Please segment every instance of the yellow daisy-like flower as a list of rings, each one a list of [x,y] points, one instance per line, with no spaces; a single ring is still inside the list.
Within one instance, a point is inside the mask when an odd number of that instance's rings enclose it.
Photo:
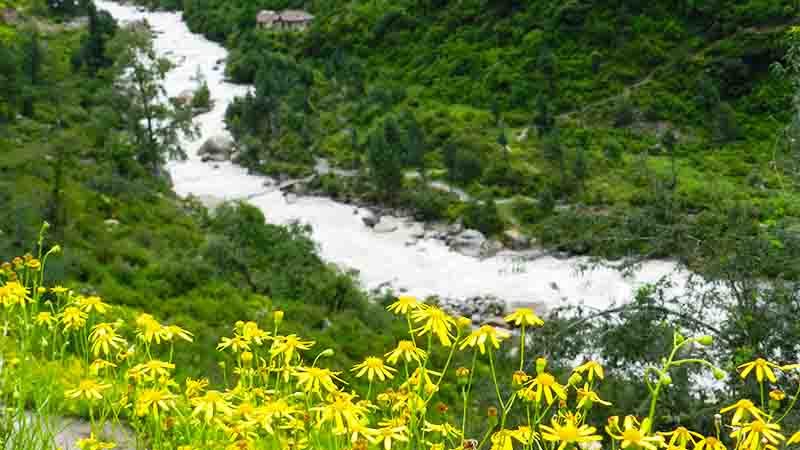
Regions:
[[[116,330],[113,324],[107,323],[99,323],[93,327],[89,337],[91,344],[91,351],[95,357],[99,356],[102,352],[103,355],[109,355],[112,349],[119,349],[121,346],[126,345],[126,341],[116,333]]]
[[[424,423],[423,430],[427,433],[439,433],[442,437],[446,438],[453,437],[457,437],[461,435],[460,430],[455,427],[447,422],[440,424],[436,424],[425,420]]]
[[[38,326],[45,326],[49,327],[53,325],[57,320],[55,316],[50,312],[40,312],[35,316],[34,321]]]
[[[512,430],[502,429],[494,433],[491,437],[491,441],[492,445],[490,450],[513,450],[513,441],[514,433]]]
[[[334,372],[326,368],[310,367],[298,367],[293,375],[298,378],[298,385],[306,392],[314,392],[321,393],[321,388],[323,388],[328,392],[335,392],[339,390],[333,381],[345,382],[338,377],[339,372]]]
[[[226,337],[222,337],[220,342],[217,346],[217,350],[220,351],[230,348],[233,352],[250,351],[250,342],[242,336],[237,334],[232,338]]]
[[[403,295],[398,297],[397,301],[396,301],[387,307],[387,310],[399,315],[405,315],[412,311],[425,308],[427,306],[422,303],[414,296]]]
[[[299,350],[308,350],[316,343],[312,340],[304,341],[295,334],[291,334],[287,336],[277,336],[273,342],[270,352],[271,356],[284,355],[284,360],[286,365],[290,364],[295,353]]]
[[[418,323],[424,322],[423,325],[414,330],[418,336],[423,336],[429,333],[436,336],[444,347],[448,347],[452,345],[452,337],[451,330],[455,325],[455,320],[438,307],[432,306],[422,309],[417,309],[411,313],[411,318]]]
[[[577,389],[577,397],[578,401],[577,408],[581,409],[585,407],[590,407],[595,403],[610,407],[611,403],[600,399],[599,395],[595,392],[591,390],[589,384],[586,382],[582,388]]]
[[[90,401],[103,399],[102,392],[112,387],[111,384],[104,383],[100,383],[92,379],[83,379],[76,388],[65,391],[65,396],[69,398],[76,399],[83,398]]]
[[[91,296],[87,297],[78,297],[75,302],[82,311],[89,313],[95,311],[99,314],[104,314],[110,310],[111,306],[108,304],[103,302],[101,298],[97,296]]]
[[[461,351],[467,347],[474,347],[477,345],[481,354],[485,354],[487,340],[495,349],[499,348],[501,341],[510,337],[511,335],[508,331],[499,329],[489,325],[482,325],[481,327],[474,331],[463,340],[460,346]]]
[[[112,442],[104,442],[97,439],[93,432],[92,432],[88,438],[83,438],[76,441],[76,445],[79,450],[104,450],[116,448],[116,444]]]
[[[521,396],[530,401],[541,402],[542,398],[544,397],[548,405],[552,404],[556,397],[566,401],[567,395],[566,391],[562,385],[558,383],[554,376],[546,372],[541,372],[528,384],[528,386],[520,391]]]
[[[135,321],[137,328],[137,337],[146,343],[150,345],[154,340],[156,344],[160,344],[162,339],[162,326],[152,315],[143,313],[138,316]]]
[[[117,367],[117,365],[109,361],[102,359],[95,359],[91,364],[89,368],[91,374],[97,375],[101,370],[113,368]]]
[[[553,442],[561,442],[557,450],[562,450],[571,444],[577,444],[602,440],[601,436],[596,434],[596,428],[586,425],[579,425],[573,418],[565,418],[559,419],[555,417],[551,419],[551,426],[540,425],[543,440]]]
[[[759,383],[763,382],[765,377],[770,381],[774,383],[778,381],[773,369],[780,369],[780,366],[774,363],[768,361],[762,358],[757,358],[756,360],[743,364],[738,367],[741,371],[740,375],[742,379],[746,379],[751,372],[755,373],[756,378]]]
[[[175,338],[181,339],[188,342],[193,342],[193,334],[190,332],[176,325],[169,325],[161,328],[161,336],[167,341],[171,341]]]
[[[626,416],[624,420],[622,430],[618,429],[618,426],[614,427],[610,425],[606,427],[606,432],[614,439],[620,441],[623,449],[632,445],[649,450],[655,450],[664,443],[662,436],[648,436],[644,430],[648,427],[641,426],[636,418],[632,416]]]
[[[185,394],[187,398],[192,398],[197,396],[203,393],[203,392],[209,384],[208,379],[204,378],[195,380],[191,378],[187,378],[185,382],[186,386],[185,390]]]
[[[355,402],[356,395],[343,392],[335,392],[329,397],[329,401],[323,405],[312,408],[318,415],[317,428],[321,427],[327,423],[331,424],[334,434],[338,435],[342,435],[348,432],[360,434],[365,437],[372,432],[364,430],[360,425],[366,418],[368,412],[368,408],[359,402]]]
[[[720,440],[713,436],[706,436],[695,444],[694,450],[727,450],[724,444]]]
[[[64,326],[64,330],[67,331],[76,330],[82,328],[86,324],[87,314],[76,307],[67,307],[61,314],[60,321]]]
[[[676,447],[685,449],[688,444],[696,445],[697,440],[703,440],[704,436],[696,432],[689,430],[684,427],[677,427],[676,429],[670,432],[665,432],[657,433],[665,437],[669,437],[668,447],[672,448]]]
[[[191,399],[190,402],[194,408],[192,414],[193,417],[201,416],[206,423],[210,423],[216,414],[228,415],[233,410],[226,398],[225,394],[216,390],[209,390],[202,396]]]
[[[528,308],[518,308],[512,313],[506,316],[504,320],[509,323],[514,323],[515,326],[529,327],[535,327],[544,325],[544,321],[536,315],[532,309]]]
[[[733,431],[730,435],[732,438],[740,440],[739,448],[743,450],[757,450],[762,443],[762,439],[766,443],[777,445],[786,438],[780,433],[781,427],[775,423],[770,423],[757,419]]]
[[[128,374],[131,378],[137,379],[141,377],[146,377],[153,379],[160,377],[169,377],[170,371],[175,369],[175,364],[157,360],[150,360],[145,363],[139,364],[129,369]]]
[[[586,376],[589,382],[592,382],[596,376],[597,378],[602,380],[604,377],[604,369],[598,362],[594,361],[589,361],[575,368],[573,372]]]
[[[50,287],[50,292],[51,292],[57,295],[63,294],[69,291],[69,289],[59,285],[58,285],[51,288]]]
[[[178,397],[164,388],[158,389],[145,389],[139,393],[136,402],[135,410],[137,415],[141,417],[150,414],[157,417],[160,411],[169,411],[175,407],[175,399]]]
[[[376,430],[375,434],[369,438],[371,442],[376,444],[380,443],[385,450],[391,450],[395,442],[408,442],[407,430],[407,426],[385,426]]]
[[[363,362],[356,365],[350,371],[357,372],[355,376],[359,378],[366,374],[369,381],[373,381],[376,375],[381,382],[395,377],[392,373],[397,370],[385,364],[383,359],[376,357],[367,357]]]
[[[749,414],[753,419],[764,420],[769,416],[765,412],[756,407],[753,402],[747,399],[741,399],[734,404],[721,409],[720,413],[724,414],[734,410],[734,414],[731,421],[731,425],[737,425],[741,422],[742,418],[747,418]]]
[[[385,354],[387,362],[390,364],[396,364],[400,358],[402,358],[409,363],[413,361],[419,363],[427,357],[427,352],[417,347],[413,341],[405,340],[400,340],[395,349]]]

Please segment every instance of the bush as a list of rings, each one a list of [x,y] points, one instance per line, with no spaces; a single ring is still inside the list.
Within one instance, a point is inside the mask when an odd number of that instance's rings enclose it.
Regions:
[[[499,214],[495,201],[492,199],[482,202],[472,202],[468,204],[464,214],[464,226],[470,228],[478,230],[487,236],[497,235],[503,231],[504,227],[503,221]]]

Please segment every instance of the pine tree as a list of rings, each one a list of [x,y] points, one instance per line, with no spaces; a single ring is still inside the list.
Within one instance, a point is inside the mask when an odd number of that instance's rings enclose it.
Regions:
[[[22,59],[23,73],[26,79],[27,84],[23,92],[23,103],[22,114],[28,117],[33,117],[35,113],[35,98],[37,86],[41,83],[41,76],[42,62],[43,56],[38,33],[35,29],[30,32],[28,39],[24,41],[22,51]]]

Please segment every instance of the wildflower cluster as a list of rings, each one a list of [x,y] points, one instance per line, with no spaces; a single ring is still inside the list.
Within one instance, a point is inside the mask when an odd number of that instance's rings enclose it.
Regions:
[[[696,346],[711,345],[710,336],[687,338],[675,333],[673,350],[660,367],[648,367],[644,377],[651,393],[648,417],[610,417],[602,424],[591,424],[588,418],[598,416],[596,409],[610,406],[597,392],[606,375],[601,363],[589,359],[561,378],[545,358],[527,359],[526,334],[545,323],[531,309],[521,308],[504,318],[510,329],[479,325],[406,295],[387,307],[408,325],[408,332],[383,354],[369,355],[348,370],[333,370],[324,364],[334,350],[317,350],[314,341],[282,330],[283,312],[278,310],[262,322],[239,320],[217,344],[224,382],[216,386],[206,378],[178,380],[173,356],[177,344],[195,339],[191,332],[143,313],[128,322],[112,318],[115,309],[98,297],[80,295],[60,286],[44,288],[44,259],[27,256],[0,266],[0,295],[7,332],[16,353],[34,365],[39,361],[69,361],[76,354],[82,376],[71,381],[61,397],[89,415],[94,433],[75,444],[82,449],[112,449],[116,443],[100,438],[105,424],[127,424],[140,440],[153,450],[244,449],[453,449],[530,450],[615,447],[651,450],[772,450],[800,442],[800,434],[784,435],[783,421],[792,409],[800,391],[790,397],[777,387],[781,374],[800,369],[800,365],[782,366],[760,358],[739,367],[742,379],[752,379],[763,392],[759,403],[744,399],[720,409],[720,418],[712,430],[659,430],[655,422],[658,397],[671,383],[670,371],[685,364],[707,365],[718,378],[725,374],[705,360],[681,356]],[[498,373],[496,359],[503,346],[516,340],[520,350],[513,374]],[[472,408],[475,386],[490,382],[497,403],[484,414]],[[439,394],[445,386],[458,388],[459,405],[444,405]],[[17,358],[7,367],[16,383],[26,382],[12,373],[22,364]],[[475,376],[478,369],[488,366],[488,380]],[[455,367],[454,361],[472,361],[466,366]]]

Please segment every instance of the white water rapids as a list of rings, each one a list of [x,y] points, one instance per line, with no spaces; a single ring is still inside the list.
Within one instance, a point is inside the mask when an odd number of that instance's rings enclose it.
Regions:
[[[250,202],[261,209],[270,223],[285,224],[295,219],[311,225],[323,258],[341,266],[358,270],[363,287],[371,289],[388,282],[396,289],[403,288],[418,296],[437,295],[454,298],[494,295],[513,304],[539,303],[551,308],[569,303],[601,308],[630,299],[637,286],[670,276],[676,285],[674,293],[679,293],[690,275],[669,261],[651,261],[645,263],[628,278],[612,268],[598,267],[581,273],[577,265],[587,261],[581,258],[560,259],[546,257],[514,263],[507,254],[481,260],[455,253],[440,241],[423,239],[413,246],[405,246],[410,237],[409,229],[402,226],[394,233],[377,234],[363,224],[360,215],[353,212],[354,207],[323,198],[303,197],[289,205],[279,191],[252,198]],[[167,75],[166,88],[169,97],[198,85],[193,79],[199,69],[206,77],[214,104],[213,111],[195,118],[201,130],[201,138],[187,144],[188,160],[168,164],[175,190],[180,195],[212,196],[224,199],[239,199],[264,191],[264,177],[249,174],[243,169],[229,162],[204,164],[195,152],[207,138],[226,133],[223,120],[225,110],[234,98],[245,94],[250,87],[226,83],[223,78],[224,64],[217,65],[217,61],[225,59],[228,53],[223,47],[189,31],[179,13],[144,11],[136,7],[103,0],[96,0],[97,7],[109,11],[120,23],[146,19],[156,34],[154,45],[158,53],[174,62],[177,66]]]

